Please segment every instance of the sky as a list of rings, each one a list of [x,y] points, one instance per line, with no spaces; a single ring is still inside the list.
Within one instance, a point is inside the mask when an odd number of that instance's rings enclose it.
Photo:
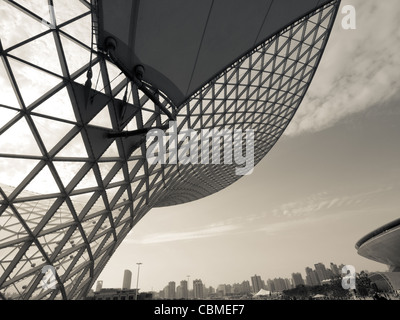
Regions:
[[[400,107],[399,78],[400,54],[400,4],[398,0],[343,0],[341,6],[352,5],[356,8],[356,30],[343,30],[341,22],[345,15],[340,12],[318,70],[303,102],[283,136],[249,176],[245,176],[229,187],[206,198],[178,206],[152,209],[134,228],[113,255],[98,279],[103,281],[103,287],[121,287],[124,269],[133,271],[132,288],[137,284],[137,263],[141,261],[139,286],[142,291],[161,290],[171,281],[191,280],[200,279],[208,286],[239,283],[257,274],[264,280],[277,277],[290,278],[293,272],[301,272],[305,278],[304,268],[322,262],[327,266],[331,263],[353,265],[357,270],[386,271],[386,266],[359,256],[354,244],[367,233],[399,217],[400,165]],[[31,79],[29,70],[20,67],[16,74],[24,95],[30,102],[54,85],[49,79]],[[11,32],[20,22],[21,15],[7,21],[0,21],[0,32],[15,35],[21,38],[2,38],[3,45],[10,45],[44,30],[42,25],[33,24],[21,33]],[[68,2],[57,0],[56,4],[67,8],[57,11],[58,24],[80,11]],[[40,130],[47,131],[48,143],[54,145],[68,128],[47,127],[44,123]],[[47,54],[45,50],[35,50],[39,54],[37,63],[50,69],[57,64],[57,59]],[[80,66],[87,56],[76,53],[77,47],[63,39],[65,51],[75,52],[72,65]],[[23,178],[27,173],[10,170],[0,170],[0,182]],[[0,140],[1,148],[30,150],[31,144],[6,145],[8,138],[4,135]],[[1,103],[15,105],[12,92],[1,89]],[[86,43],[89,35],[72,28],[67,30]],[[69,102],[65,100],[51,101],[42,107],[48,113],[52,112],[54,103],[64,104]],[[48,15],[48,9],[22,1],[43,15]],[[0,63],[0,87],[5,88],[6,77]],[[14,114],[1,114],[0,127],[12,118]],[[23,130],[15,130],[14,139],[24,142]],[[71,108],[64,108],[62,118],[72,117]],[[4,15],[5,7],[0,4],[0,15]],[[41,47],[41,40],[30,48]],[[6,165],[0,158],[0,168]]]
[[[345,15],[339,12],[336,23],[319,68],[306,97],[284,135],[250,175],[244,177],[229,187],[206,198],[178,206],[152,209],[134,228],[112,257],[99,278],[105,287],[121,287],[124,268],[133,271],[132,288],[138,280],[136,263],[141,262],[138,287],[143,291],[161,290],[171,281],[178,283],[189,278],[190,288],[193,280],[200,279],[208,286],[216,287],[220,284],[240,283],[257,273],[264,280],[277,277],[290,278],[293,272],[300,272],[305,279],[305,268],[322,261],[328,268],[330,263],[353,265],[357,271],[387,271],[387,266],[359,256],[354,246],[357,241],[371,231],[399,217],[400,165],[400,111],[399,76],[400,58],[398,54],[400,47],[400,4],[397,0],[342,1],[342,6],[350,4],[356,9],[356,30],[344,30],[341,23]]]

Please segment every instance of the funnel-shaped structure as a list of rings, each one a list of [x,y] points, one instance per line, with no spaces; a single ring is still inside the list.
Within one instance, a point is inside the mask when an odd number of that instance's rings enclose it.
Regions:
[[[86,1],[82,0],[66,1],[43,1],[42,6],[25,1],[1,1],[0,12],[10,23],[2,23],[0,33],[0,297],[26,299],[80,299],[85,297],[115,250],[138,221],[152,208],[189,202],[217,192],[238,180],[237,164],[222,160],[220,164],[188,164],[170,161],[151,164],[146,156],[149,147],[145,134],[153,128],[165,129],[175,120],[176,132],[182,135],[190,129],[196,134],[204,129],[253,131],[254,165],[266,155],[282,134],[300,105],[316,71],[327,42],[340,4],[339,0],[324,1],[320,0],[240,0],[164,1]],[[215,149],[208,148],[194,153],[195,158]],[[162,147],[170,148],[169,141],[164,141]],[[235,147],[246,147],[241,140]]]

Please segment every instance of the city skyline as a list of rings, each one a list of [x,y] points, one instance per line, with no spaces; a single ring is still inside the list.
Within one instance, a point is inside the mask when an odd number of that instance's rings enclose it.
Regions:
[[[250,289],[249,293],[255,294],[262,289],[265,289],[273,291],[280,291],[282,290],[271,289],[269,283],[270,281],[279,280],[290,281],[290,285],[293,288],[300,284],[304,285],[313,286],[322,284],[322,280],[328,280],[332,278],[332,276],[345,276],[340,272],[345,265],[342,263],[339,265],[331,261],[328,268],[322,261],[317,263],[311,264],[303,270],[294,270],[290,275],[286,276],[283,275],[274,277],[265,276],[258,274],[251,275],[247,278],[229,283],[215,283],[211,284],[203,279],[195,279],[191,280],[192,286],[190,286],[190,282],[185,279],[177,280],[179,279],[170,280],[164,287],[158,288],[152,288],[152,290],[141,290],[139,287],[139,292],[152,292],[159,293],[163,291],[167,295],[169,299],[178,299],[187,297],[189,293],[193,294],[194,285],[197,281],[202,284],[204,288],[213,288],[217,293],[220,286],[227,286],[234,287],[234,285],[243,285],[243,283],[248,283]],[[103,281],[98,279],[94,288],[97,288],[93,291],[100,291],[103,287]],[[125,283],[126,274],[129,273],[131,278],[134,274],[129,270],[125,269],[123,276],[123,283]],[[129,289],[131,288],[117,287],[105,287],[105,289]],[[359,270],[359,272],[373,272],[377,270]],[[311,272],[313,278],[309,278]],[[321,269],[324,270],[321,274]]]

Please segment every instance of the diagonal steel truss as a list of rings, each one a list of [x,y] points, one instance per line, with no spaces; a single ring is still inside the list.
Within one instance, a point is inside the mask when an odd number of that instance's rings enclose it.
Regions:
[[[219,191],[239,179],[232,164],[210,165],[191,165],[177,164],[151,165],[146,161],[146,143],[143,135],[110,138],[110,133],[118,133],[168,124],[168,117],[111,63],[106,55],[97,51],[92,36],[91,2],[85,1],[41,1],[46,10],[39,13],[38,8],[27,1],[2,1],[0,9],[25,24],[24,29],[15,29],[12,33],[0,34],[0,78],[1,82],[0,121],[0,291],[2,296],[23,299],[83,299],[119,245],[139,220],[153,207],[168,206],[195,200]],[[198,91],[190,100],[178,107],[176,116],[179,133],[189,129],[253,129],[255,133],[255,163],[259,162],[275,144],[286,128],[302,101],[319,64],[337,13],[340,1],[334,0],[292,24],[244,56]],[[41,268],[49,264],[56,269],[57,289],[48,289],[42,282],[45,275]],[[54,27],[44,25],[50,20],[47,5],[53,6],[57,14]],[[84,85],[89,67],[93,70],[93,83],[90,90]],[[154,92],[164,107],[172,111],[172,107],[160,92]]]

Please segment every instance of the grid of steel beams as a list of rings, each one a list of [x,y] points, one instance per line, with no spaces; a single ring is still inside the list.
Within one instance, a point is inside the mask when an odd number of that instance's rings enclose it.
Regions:
[[[108,134],[169,124],[167,116],[111,63],[107,56],[97,51],[92,39],[92,7],[89,1],[40,1],[43,7],[34,2],[6,0],[1,3],[0,10],[13,19],[8,26],[3,23],[0,36],[0,79],[1,83],[0,108],[0,292],[2,296],[23,299],[81,299],[87,294],[115,250],[138,221],[153,207],[167,206],[192,201],[219,191],[239,179],[235,172],[236,164],[204,165],[166,164],[149,165],[146,159],[146,143],[143,136],[109,138]],[[255,165],[265,156],[282,134],[297,110],[311,82],[329,37],[340,2],[335,0],[309,14],[286,28],[247,54],[197,92],[189,101],[178,107],[177,120],[179,133],[189,129],[252,129],[255,133]],[[48,264],[56,268],[56,289],[44,286],[42,268]],[[85,86],[89,66],[93,72],[91,90]],[[163,105],[172,110],[162,94],[157,94]],[[49,13],[49,5],[56,11],[55,21]]]

